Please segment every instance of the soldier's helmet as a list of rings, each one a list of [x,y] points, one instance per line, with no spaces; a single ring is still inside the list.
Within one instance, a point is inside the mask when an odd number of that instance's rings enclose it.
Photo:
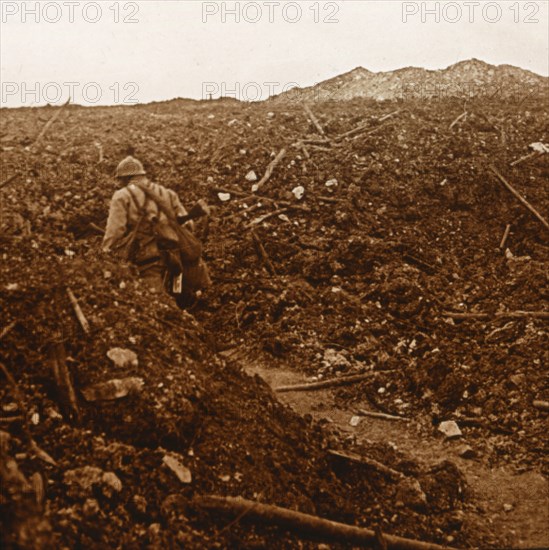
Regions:
[[[128,156],[120,162],[116,170],[116,177],[125,177],[142,175],[146,174],[142,163],[138,160],[132,156]]]

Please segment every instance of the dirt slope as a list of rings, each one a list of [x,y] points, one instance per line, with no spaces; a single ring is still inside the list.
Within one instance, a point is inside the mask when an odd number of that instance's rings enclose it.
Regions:
[[[336,406],[349,410],[361,407],[420,418],[435,430],[441,420],[455,419],[484,466],[506,465],[519,471],[546,471],[544,437],[546,414],[533,407],[534,399],[548,399],[546,321],[537,317],[511,318],[491,317],[496,312],[547,308],[547,232],[495,179],[487,167],[493,162],[545,216],[549,210],[546,157],[539,156],[511,168],[508,163],[529,153],[528,144],[547,140],[547,113],[539,96],[522,103],[481,100],[466,105],[467,116],[448,128],[463,111],[462,101],[391,103],[365,101],[313,105],[313,110],[330,139],[364,124],[367,131],[326,144],[296,104],[176,101],[129,108],[67,108],[39,145],[32,142],[54,108],[8,110],[1,116],[2,180],[19,170],[22,176],[2,189],[2,271],[0,277],[3,327],[16,323],[3,338],[1,360],[19,384],[24,411],[4,378],[0,393],[2,431],[2,463],[22,472],[1,502],[4,544],[53,547],[255,547],[298,547],[297,537],[243,523],[209,516],[191,504],[194,494],[211,493],[240,495],[359,525],[380,526],[384,532],[463,546],[501,546],[486,511],[478,510],[479,525],[465,529],[459,512],[473,505],[462,473],[454,463],[424,464],[420,456],[394,456],[385,444],[359,447],[284,408],[262,380],[245,375],[239,362],[227,361],[218,352],[238,347],[317,378],[371,371],[372,381],[336,390]],[[115,165],[129,150],[142,158],[153,179],[176,189],[187,203],[206,196],[217,208],[209,224],[199,228],[216,285],[197,308],[183,314],[166,299],[148,297],[132,270],[98,254],[101,236],[89,224],[104,225]],[[399,483],[378,473],[342,467],[327,455],[327,447],[356,449],[419,481],[426,500],[399,499]],[[97,382],[128,376],[142,378],[145,387],[123,399],[87,403],[84,390]],[[81,413],[80,422],[53,381],[52,364],[62,348],[71,373]],[[282,147],[288,152],[264,187],[254,195],[245,177],[252,169],[260,177]],[[105,354],[114,346],[135,350],[139,364],[117,370]],[[57,463],[46,464],[29,451],[22,417],[29,418],[32,437]],[[93,329],[87,336],[79,326],[65,290],[71,287]],[[489,312],[486,320],[451,321],[445,310]],[[176,459],[191,472],[192,482],[182,482],[164,461],[166,456]],[[248,225],[251,221],[276,274],[269,274],[265,258],[259,259]],[[507,255],[498,247],[506,224],[511,224]],[[259,217],[279,209],[288,209],[262,222]],[[232,193],[229,201],[220,201],[220,187]],[[39,504],[18,508],[14,499],[35,502]],[[299,185],[305,189],[301,201],[291,191]],[[294,144],[309,137],[304,149]]]

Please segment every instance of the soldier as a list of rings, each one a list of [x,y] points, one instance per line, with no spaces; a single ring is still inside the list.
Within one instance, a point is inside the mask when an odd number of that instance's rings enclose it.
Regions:
[[[158,246],[153,224],[165,222],[166,217],[155,201],[149,199],[140,186],[145,185],[170,206],[175,216],[179,219],[187,214],[176,193],[162,186],[149,181],[142,163],[131,155],[120,162],[116,170],[116,179],[123,187],[117,190],[112,197],[103,245],[103,251],[108,252],[130,245],[132,252],[129,259],[138,266],[139,272],[145,283],[153,292],[162,292],[166,287],[166,280],[168,276],[168,268],[162,253]]]

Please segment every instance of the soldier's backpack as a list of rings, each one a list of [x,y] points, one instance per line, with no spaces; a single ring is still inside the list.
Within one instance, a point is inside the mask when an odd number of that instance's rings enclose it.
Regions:
[[[185,290],[195,291],[207,288],[211,283],[207,266],[202,259],[202,243],[187,227],[179,224],[172,206],[165,198],[161,196],[152,188],[140,182],[135,182],[135,186],[142,190],[147,200],[153,201],[157,206],[159,211],[164,214],[165,218],[158,217],[150,222],[154,233],[158,247],[169,270],[172,278],[182,280],[182,285]],[[145,204],[141,209],[144,214]],[[134,201],[139,204],[132,194]]]

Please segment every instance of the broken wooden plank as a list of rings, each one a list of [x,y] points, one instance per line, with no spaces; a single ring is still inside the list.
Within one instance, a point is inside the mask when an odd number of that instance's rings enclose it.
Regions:
[[[523,311],[501,312],[494,313],[492,314],[479,312],[474,313],[443,311],[441,315],[460,320],[472,319],[479,320],[486,320],[498,318],[525,318],[532,317],[536,318],[549,319],[549,311]]]
[[[285,208],[281,208],[274,211],[268,213],[255,219],[250,222],[245,226],[246,228],[250,228],[263,222],[273,217],[283,214],[289,210],[289,209],[290,208],[286,207]]]
[[[522,205],[527,209],[543,224],[545,228],[549,230],[549,224],[541,214],[523,197],[513,187],[501,174],[494,166],[490,166],[491,170],[505,187],[509,190]]]
[[[327,147],[331,147],[331,143],[329,140],[325,139],[303,139],[302,142],[304,144],[311,145],[315,145]]]
[[[450,130],[460,121],[465,118],[468,114],[468,113],[469,112],[465,111],[457,117],[450,125],[449,128]]]
[[[264,175],[260,181],[252,186],[252,190],[255,194],[270,178],[275,168],[284,157],[286,153],[286,149],[283,148],[268,166]]]
[[[275,387],[274,391],[280,392],[305,391],[312,391],[332,387],[347,385],[363,381],[371,378],[377,374],[376,372],[371,372],[369,373],[343,377],[320,381],[316,382],[299,384],[295,385],[290,385]]]
[[[0,183],[0,189],[6,186],[16,179],[21,175],[19,172],[17,172]]]
[[[337,136],[333,139],[336,142],[342,141],[344,139],[361,133],[371,128],[371,122],[369,122],[364,124],[360,125],[355,128]]]
[[[400,108],[399,110],[394,111],[385,115],[378,119],[378,122],[383,122],[394,116],[395,116],[401,112]]]
[[[358,139],[364,135],[369,136],[374,134],[392,124],[396,121],[390,120],[389,120],[385,122],[371,129],[370,129],[366,132],[361,132],[357,135],[355,135],[350,139],[354,140]]]
[[[511,229],[511,224],[507,224],[502,238],[500,243],[499,248],[502,249],[504,248]]]
[[[381,123],[376,126],[372,128],[371,122],[366,123],[346,132],[335,137],[333,141],[337,143],[347,138],[351,138],[355,139],[365,132],[367,132],[366,136],[367,135],[371,135],[390,124],[391,124],[395,121],[388,120],[388,116],[382,123],[381,119],[376,122],[381,122]]]
[[[535,151],[518,159],[510,163],[511,168],[512,167],[516,166],[521,163],[526,161],[537,157],[542,155],[543,153],[539,151]]]
[[[303,152],[304,156],[308,159],[310,159],[310,154],[305,144],[305,140],[300,140],[292,144],[292,147],[299,149]]]
[[[368,466],[390,477],[400,479],[405,477],[404,474],[389,467],[376,460],[359,455],[354,453],[334,450],[328,450],[328,454],[335,457],[341,458],[360,464]]]
[[[39,143],[46,133],[50,127],[61,114],[64,110],[70,103],[70,96],[66,102],[59,108],[56,111],[50,119],[46,123],[32,144],[31,147]]]
[[[332,197],[321,196],[317,196],[320,201],[331,203],[338,203],[343,202],[343,200]]]
[[[17,321],[15,320],[13,321],[4,327],[0,333],[0,340],[1,340],[6,336],[7,336],[15,326],[17,323]]]
[[[74,310],[76,316],[82,328],[86,334],[90,334],[90,326],[76,298],[70,287],[67,287],[66,290],[69,298]]]
[[[327,137],[325,132],[318,120],[310,108],[307,104],[304,104],[303,107],[307,115],[317,130],[323,137]]]
[[[253,241],[256,252],[259,259],[264,265],[268,273],[273,276],[276,276],[276,273],[271,261],[259,237],[255,231],[252,228],[250,231]]]
[[[265,504],[240,497],[226,497],[211,495],[196,496],[193,503],[204,509],[217,512],[222,512],[259,522],[277,526],[294,532],[303,536],[308,536],[374,548],[381,536],[390,550],[441,550],[446,547],[431,543],[390,535],[380,535],[369,529],[341,523],[277,506]]]
[[[299,147],[303,152],[303,153],[308,160],[309,158],[310,160],[311,156],[304,142],[302,141],[299,142]]]
[[[81,417],[76,395],[69,371],[66,362],[66,354],[64,346],[60,339],[51,345],[49,351],[50,364],[56,385],[58,389],[61,400],[61,406],[63,413],[79,421]]]
[[[364,410],[365,409],[359,409],[358,412],[359,415],[369,417],[392,421],[400,421],[409,422],[410,420],[409,418],[383,413]]]
[[[229,188],[216,187],[213,191],[224,193],[233,194],[237,197],[241,198],[238,200],[253,200],[266,201],[273,204],[282,206],[293,210],[297,210],[305,212],[310,213],[310,208],[306,206],[292,203],[287,201],[275,199],[263,195],[259,195],[246,193],[241,191],[229,189]]]

